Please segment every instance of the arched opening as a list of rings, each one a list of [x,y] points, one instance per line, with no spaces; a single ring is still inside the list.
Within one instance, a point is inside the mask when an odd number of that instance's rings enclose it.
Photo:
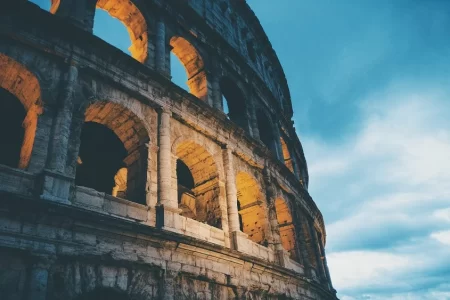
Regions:
[[[17,167],[22,169],[26,169],[29,163],[34,142],[37,124],[37,119],[42,110],[40,99],[41,93],[39,83],[36,77],[23,66],[7,56],[0,54],[0,124],[2,125],[0,129],[0,137],[2,141],[0,149],[0,163],[13,167]]]
[[[273,154],[277,154],[275,140],[270,120],[268,116],[260,110],[258,110],[257,113],[257,122],[261,140],[264,144]]]
[[[24,130],[22,126],[22,123],[25,118],[26,114],[24,107],[16,97],[6,90],[0,87],[0,135],[1,139],[0,156],[0,164],[6,165],[14,168],[18,167],[20,159],[20,152],[24,136]]]
[[[195,186],[194,179],[190,170],[188,166],[181,160],[177,159],[177,177],[178,199],[178,204],[180,209],[182,210],[181,215],[194,219],[196,219],[196,198],[194,190]]]
[[[127,294],[125,292],[121,291],[111,288],[97,288],[92,291],[86,293],[76,298],[76,300],[128,300],[129,298]]]
[[[127,53],[127,49],[132,57],[143,63],[148,58],[148,29],[146,21],[143,15],[137,7],[130,0],[98,0],[96,6],[97,9],[94,20],[94,34]],[[125,37],[125,36],[127,30],[131,43],[130,47],[125,41],[129,39]],[[110,19],[112,17],[122,23],[120,24]],[[125,25],[126,31],[122,30]],[[103,10],[107,13],[102,12],[98,10]]]
[[[96,10],[94,18],[94,22],[93,33],[105,41],[123,51],[142,63],[148,58],[148,28],[145,18],[138,8],[130,0],[98,0],[96,4]],[[43,9],[55,14],[59,8],[61,0],[46,0],[29,0],[39,6]],[[128,40],[132,40],[130,46]]]
[[[109,102],[98,102],[88,107],[85,114],[85,122],[82,129],[81,140],[76,175],[76,184],[87,187],[138,203],[145,204],[145,189],[147,178],[147,168],[148,152],[146,144],[149,140],[147,131],[139,119],[127,109],[117,104]]]
[[[220,82],[220,88],[223,96],[224,104],[224,112],[228,115],[229,119],[248,132],[248,126],[247,111],[246,100],[243,93],[240,89],[232,80],[227,77],[223,77]],[[228,111],[227,113],[226,108]]]
[[[263,205],[263,195],[259,186],[255,179],[247,173],[240,172],[236,177],[236,182],[238,201],[238,212],[241,217],[240,222],[242,227],[242,231],[247,234],[252,241],[262,245],[267,246],[268,244],[267,232],[268,228],[266,211]]]
[[[186,72],[186,70],[184,66],[177,56],[171,50],[170,57],[170,65],[171,81],[186,91],[190,93],[190,89],[188,85],[188,76]]]
[[[187,78],[187,84],[190,93],[202,100],[207,101],[208,93],[207,79],[204,62],[199,53],[192,44],[185,39],[179,36],[171,37],[170,43],[172,50],[173,55],[175,55],[184,67],[186,72]]]
[[[79,185],[92,188],[100,192],[104,192],[110,194],[115,186],[115,177],[119,170],[124,167],[123,159],[127,156],[127,152],[121,141],[113,131],[105,126],[94,122],[87,122],[83,125],[76,178],[76,184]]]
[[[298,257],[296,240],[295,235],[295,229],[292,220],[292,216],[288,206],[284,200],[278,197],[275,202],[275,206],[278,224],[280,233],[281,241],[283,248],[289,252],[290,256],[293,260],[298,261]]]
[[[188,141],[180,144],[175,151],[178,158],[176,166],[176,170],[178,194],[179,208],[182,210],[181,215],[191,218],[217,228],[221,228],[221,213],[219,201],[220,191],[217,167],[213,158],[203,147],[193,142]]]
[[[294,168],[293,161],[290,154],[289,148],[285,141],[283,137],[280,137],[280,142],[281,144],[283,157],[285,165],[288,167],[291,172],[294,172]]]

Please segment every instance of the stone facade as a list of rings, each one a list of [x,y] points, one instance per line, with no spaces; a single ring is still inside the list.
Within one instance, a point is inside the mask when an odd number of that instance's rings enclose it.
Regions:
[[[20,136],[21,141],[7,140],[0,166],[0,299],[55,299],[336,299],[325,257],[326,232],[321,214],[308,192],[308,172],[303,150],[293,127],[291,99],[282,68],[259,22],[245,1],[231,0],[51,0],[50,13],[25,0],[10,1],[3,5],[0,15],[0,101],[5,101],[0,117],[23,125],[0,130],[1,137]],[[93,20],[96,8],[105,10],[129,28],[131,57],[93,35]],[[190,94],[170,81],[170,52],[177,56],[186,68]],[[23,115],[8,110],[18,102]],[[227,102],[229,114],[223,113],[223,101]]]

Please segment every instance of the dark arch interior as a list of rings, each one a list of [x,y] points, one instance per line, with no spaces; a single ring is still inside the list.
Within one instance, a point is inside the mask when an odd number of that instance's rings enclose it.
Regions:
[[[182,160],[178,159],[177,162],[177,176],[178,184],[183,186],[187,188],[188,189],[192,190],[195,186],[193,177],[191,173],[191,172],[187,166]]]
[[[129,298],[126,294],[126,293],[122,291],[118,291],[110,288],[99,288],[87,293],[80,296],[75,299],[78,300],[128,300]]]
[[[178,194],[178,200],[179,204],[181,202],[181,198],[184,193],[189,193],[187,194],[195,195],[194,194],[193,190],[195,186],[194,179],[190,170],[188,167],[182,160],[178,159],[177,162],[176,170],[177,174]]]
[[[83,126],[81,137],[81,141],[79,153],[79,159],[76,174],[76,185],[79,185],[95,189],[95,190],[111,194],[115,184],[114,177],[119,169],[126,166],[123,161],[127,155],[127,151],[121,141],[114,132],[105,126],[94,122],[86,122]]]
[[[260,137],[261,141],[265,144],[267,148],[275,154],[276,153],[275,146],[275,141],[272,129],[268,118],[265,114],[258,110],[257,115],[257,120]]]
[[[221,79],[220,84],[220,88],[225,99],[226,103],[225,107],[228,107],[228,116],[230,119],[232,121],[247,131],[248,131],[248,127],[246,110],[246,103],[245,98],[242,92],[235,83],[226,77]]]
[[[13,94],[2,88],[0,88],[0,137],[1,141],[0,152],[0,164],[6,165],[15,168],[19,166],[20,154],[25,132],[22,124],[26,116],[26,112],[21,102]]]

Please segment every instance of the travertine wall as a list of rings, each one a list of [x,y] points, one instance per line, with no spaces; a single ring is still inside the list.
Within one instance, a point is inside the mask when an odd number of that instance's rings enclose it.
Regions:
[[[22,150],[31,152],[27,163],[15,168],[0,166],[0,293],[7,299],[94,299],[100,295],[114,299],[248,299],[335,299],[324,251],[326,233],[320,212],[307,192],[307,172],[302,149],[285,108],[288,95],[275,93],[284,83],[279,74],[272,79],[263,73],[264,65],[253,65],[264,56],[273,70],[279,68],[271,50],[257,51],[250,58],[242,54],[244,29],[236,30],[233,42],[229,24],[218,13],[218,9],[255,34],[258,30],[251,12],[245,5],[226,1],[189,1],[189,5],[176,1],[126,1],[62,0],[53,2],[52,15],[27,2],[11,1],[1,13],[0,32],[0,63],[11,71],[0,77],[0,87],[9,91],[27,108],[26,100],[39,107],[35,116],[35,135],[26,137]],[[77,167],[80,163],[81,134],[86,122],[94,122],[111,130],[123,145],[127,153],[122,169],[110,179],[117,183],[110,191],[100,192],[89,186],[76,186]],[[132,59],[91,34],[95,6],[108,11],[129,27],[135,51]],[[246,104],[242,116],[246,122],[236,124],[222,112],[221,78],[233,81]],[[171,83],[168,56],[171,46],[187,67],[191,85],[191,95]],[[178,203],[177,159],[182,160],[190,170],[194,183],[192,203]],[[268,149],[262,142],[256,113],[259,109],[271,117],[270,133],[274,138],[274,148]],[[182,214],[181,204],[195,208],[195,214]],[[24,80],[33,93],[16,87]],[[261,79],[272,83],[268,89],[259,88]],[[269,44],[262,38],[255,41],[259,48]]]

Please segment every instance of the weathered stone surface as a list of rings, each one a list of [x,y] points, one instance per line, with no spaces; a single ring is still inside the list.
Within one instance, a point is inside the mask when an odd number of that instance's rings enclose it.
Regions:
[[[259,23],[245,1],[194,0],[190,1],[52,0],[51,15],[26,1],[15,1],[0,13],[0,88],[11,94],[25,109],[23,124],[24,135],[17,168],[0,165],[0,294],[2,299],[82,300],[94,299],[336,299],[325,257],[325,228],[321,214],[307,191],[308,175],[302,148],[291,122],[292,110],[289,93],[282,68]],[[92,35],[93,20],[96,7],[119,19],[129,31],[131,58]],[[176,55],[187,69],[189,93],[170,83],[170,52]],[[92,135],[92,124],[103,130],[101,135]],[[223,100],[227,102],[229,113],[225,116]],[[1,111],[1,117],[14,118]]]

